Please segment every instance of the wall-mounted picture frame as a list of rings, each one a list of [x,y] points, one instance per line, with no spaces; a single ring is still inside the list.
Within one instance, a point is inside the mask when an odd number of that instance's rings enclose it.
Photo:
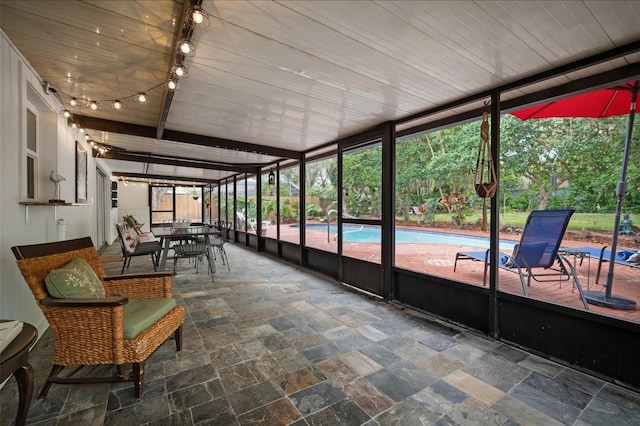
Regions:
[[[76,141],[76,203],[87,203],[88,198],[87,165],[88,160],[86,151],[78,141]]]

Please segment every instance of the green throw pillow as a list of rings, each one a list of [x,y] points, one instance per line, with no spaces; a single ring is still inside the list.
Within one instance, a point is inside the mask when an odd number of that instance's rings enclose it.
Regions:
[[[50,295],[57,298],[105,298],[105,290],[101,281],[89,264],[83,258],[76,258],[63,267],[58,269],[52,270],[47,276],[45,280],[47,289]]]

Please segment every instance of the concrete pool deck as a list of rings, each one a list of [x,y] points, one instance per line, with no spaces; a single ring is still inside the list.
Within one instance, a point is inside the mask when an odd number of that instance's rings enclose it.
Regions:
[[[459,262],[455,273],[453,269],[456,253],[461,251],[482,250],[477,247],[439,244],[396,243],[395,266],[401,268],[442,277],[482,287],[484,268],[481,262]],[[530,297],[580,309],[584,309],[577,291],[573,287],[571,282],[564,281],[560,283],[556,281],[542,283],[533,281],[528,290]],[[640,303],[640,269],[616,264],[614,271],[613,294],[625,296]],[[598,264],[598,259],[585,259],[580,265],[580,259],[576,259],[575,265],[584,290],[604,291],[603,282],[605,282],[609,264],[603,263],[599,284],[595,283]],[[379,244],[371,243],[350,243],[345,242],[342,247],[344,255],[372,262],[379,263],[381,258]],[[306,246],[337,253],[337,242],[331,235],[328,242],[326,230],[312,230],[306,233]],[[522,287],[517,274],[500,268],[499,275],[499,287],[501,291],[522,295]],[[635,322],[640,322],[640,306],[634,310],[625,311],[589,305],[590,311]],[[299,228],[282,225],[279,239],[296,243],[299,241]],[[476,236],[482,236],[478,232],[432,228],[420,228],[426,231],[441,232]],[[565,239],[562,243],[562,247],[574,247],[591,246],[599,248],[603,246]],[[519,234],[503,234],[500,239],[518,242]],[[269,238],[276,238],[276,228],[272,227],[265,235]]]

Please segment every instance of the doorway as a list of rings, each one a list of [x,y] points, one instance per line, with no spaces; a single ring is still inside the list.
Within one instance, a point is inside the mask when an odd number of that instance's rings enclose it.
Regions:
[[[342,148],[339,169],[340,178],[339,180],[338,209],[339,213],[338,228],[339,275],[342,282],[362,289],[377,295],[383,294],[382,254],[382,146],[380,138],[366,142]]]
[[[108,189],[110,186],[110,181],[105,173],[96,167],[96,243],[98,250],[104,247],[107,243],[109,220],[110,215],[107,214],[110,208],[110,203],[108,207],[107,199]]]

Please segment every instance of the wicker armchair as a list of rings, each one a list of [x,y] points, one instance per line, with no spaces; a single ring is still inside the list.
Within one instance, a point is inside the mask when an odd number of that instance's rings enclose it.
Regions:
[[[181,327],[184,320],[184,308],[176,305],[158,320],[130,339],[124,338],[124,306],[130,299],[151,299],[172,298],[172,272],[158,272],[146,274],[132,274],[120,276],[106,276],[97,252],[90,238],[86,237],[79,239],[32,245],[12,247],[18,266],[51,327],[55,340],[51,372],[39,395],[40,399],[45,397],[52,383],[64,384],[133,381],[135,397],[140,397],[143,392],[143,362],[173,334],[175,338],[177,351],[181,351]],[[103,283],[107,297],[87,299],[66,299],[50,297],[44,280],[51,270],[63,267],[76,258],[82,258],[89,264]],[[103,365],[117,365],[118,375],[109,377],[79,377],[57,376],[66,366]],[[124,371],[124,364],[132,363],[132,377]]]

